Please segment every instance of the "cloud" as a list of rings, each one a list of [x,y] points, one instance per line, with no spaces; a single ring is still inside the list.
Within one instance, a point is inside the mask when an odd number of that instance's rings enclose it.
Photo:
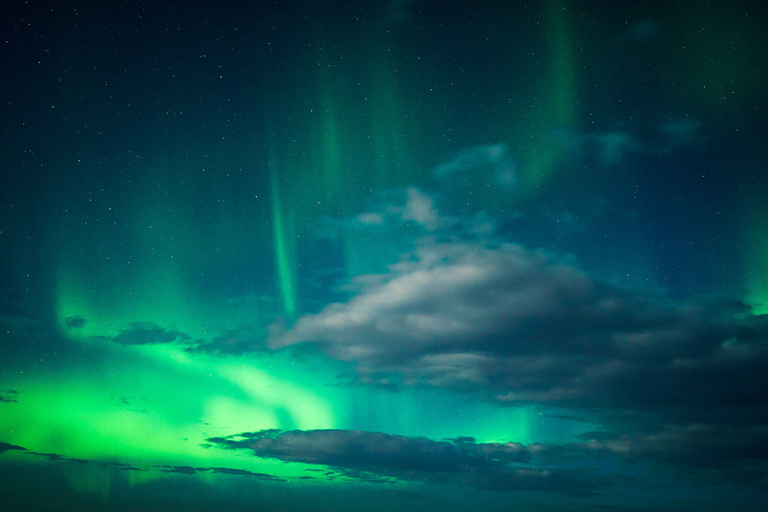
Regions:
[[[78,315],[76,316],[72,316],[66,317],[64,322],[66,327],[70,329],[77,329],[81,328],[85,325],[88,320],[83,317]]]
[[[436,166],[433,171],[433,175],[446,187],[465,186],[473,181],[485,185],[504,188],[512,187],[517,184],[519,172],[507,145],[500,143],[478,146],[472,146],[461,149],[449,160]]]
[[[171,330],[167,330],[152,322],[131,322],[129,329],[121,329],[120,333],[110,339],[118,344],[131,345],[157,344],[170,343],[180,340],[191,340],[190,336],[182,332]]]
[[[432,199],[427,195],[412,187],[407,189],[407,202],[401,218],[405,221],[414,221],[424,226],[427,230],[431,231],[437,228],[439,216],[437,212],[434,208]]]
[[[16,390],[9,389],[7,390],[0,390],[0,402],[9,403],[15,403],[19,401],[17,399],[18,393]]]
[[[515,462],[479,455],[486,445],[475,444],[472,439],[455,439],[440,445],[432,441],[368,433],[329,431],[247,434],[210,441],[224,447],[252,450],[255,455],[289,461],[321,464],[403,479],[421,479],[433,482],[467,481],[479,488],[499,489],[536,488],[572,493],[573,473],[551,473],[553,468],[611,466],[606,481],[588,480],[589,493],[637,463],[676,470],[679,477],[724,480],[768,490],[768,385],[768,315],[754,315],[744,303],[712,296],[680,302],[655,292],[624,288],[582,270],[574,260],[513,244],[421,239],[418,248],[384,273],[356,278],[349,300],[328,305],[318,313],[301,317],[288,330],[274,330],[269,344],[273,349],[310,343],[333,358],[354,363],[357,382],[401,389],[411,386],[427,386],[472,393],[500,404],[560,407],[589,416],[602,430],[582,434],[583,443],[520,446]],[[381,449],[373,453],[366,443]]]
[[[212,339],[187,348],[186,351],[191,352],[201,352],[210,354],[229,355],[237,355],[249,352],[259,352],[267,350],[265,339],[267,330],[244,326],[238,329],[234,329],[223,331]]]
[[[160,471],[167,473],[175,473],[188,475],[192,475],[196,473],[196,469],[190,466],[157,466],[163,469]]]
[[[589,450],[604,449],[618,455],[631,459],[639,459],[697,468],[722,468],[727,471],[733,470],[734,464],[747,463],[761,468],[761,478],[768,478],[768,467],[764,464],[768,456],[768,429],[764,426],[746,426],[690,424],[681,426],[673,425],[649,432],[639,432],[618,435],[614,433],[592,432],[582,434],[578,437],[589,440]]]
[[[662,122],[659,126],[658,131],[662,141],[658,150],[659,151],[666,153],[682,148],[689,148],[697,144],[702,140],[701,131],[702,126],[700,122],[687,118],[680,118],[670,117]]]
[[[26,451],[26,448],[19,446],[3,442],[0,442],[0,454],[10,450]]]
[[[10,450],[16,450],[21,451],[27,456],[44,459],[48,462],[56,462],[75,463],[80,465],[84,465],[93,463],[105,467],[114,467],[123,470],[140,470],[129,464],[112,461],[91,461],[93,460],[65,456],[60,454],[31,451],[23,447],[10,444],[4,442],[0,442],[0,454]]]
[[[35,338],[39,339],[45,336],[46,330],[44,326],[37,320],[25,317],[13,315],[0,315],[0,327],[6,334],[22,338]]]
[[[642,149],[642,144],[632,135],[628,133],[620,131],[612,131],[612,132],[592,134],[591,139],[596,146],[599,159],[604,165],[614,165],[622,162],[629,154],[637,152]]]
[[[200,473],[205,473],[222,474],[257,478],[262,480],[281,481],[285,481],[284,479],[268,474],[239,469],[222,467],[203,467],[181,466],[159,465],[157,466],[163,473],[174,473],[186,475],[194,475]]]
[[[0,454],[10,450],[21,451],[30,456],[44,459],[49,462],[73,462],[79,464],[97,464],[104,467],[114,467],[122,470],[135,471],[141,471],[141,469],[129,464],[116,461],[94,461],[85,459],[70,457],[54,453],[45,453],[30,451],[23,447],[0,441]],[[258,478],[263,480],[282,481],[286,480],[269,474],[234,468],[218,467],[201,467],[166,465],[153,465],[162,472],[189,475],[208,472],[214,474],[220,474]]]
[[[264,480],[285,481],[284,479],[264,473],[256,472],[252,472],[247,470],[219,467],[210,467],[212,468],[201,468],[208,471],[218,474],[223,474],[239,476],[253,477]]]
[[[433,231],[444,226],[445,221],[435,207],[433,198],[429,195],[414,187],[409,187],[402,190],[396,190],[381,194],[373,203],[369,211],[362,213],[352,219],[340,221],[344,228],[349,229],[379,230],[383,228],[411,224],[419,226],[427,231]]]
[[[541,402],[572,407],[663,409],[686,421],[712,421],[713,407],[726,419],[725,408],[757,406],[762,418],[768,398],[763,376],[768,368],[768,316],[727,317],[706,304],[677,304],[661,296],[626,290],[596,278],[568,260],[512,244],[488,246],[451,242],[425,243],[386,273],[358,281],[358,293],[347,302],[330,304],[317,314],[301,316],[288,331],[274,330],[269,344],[274,349],[311,342],[331,357],[354,363],[360,381],[374,383],[385,376],[389,384],[393,375],[399,376],[402,385],[428,385],[451,389],[490,390],[495,400],[505,403]]]
[[[601,331],[608,331],[609,327],[629,333],[639,323],[653,321],[651,312],[621,292],[595,280],[579,269],[539,251],[529,251],[520,246],[510,244],[489,248],[459,243],[422,245],[414,254],[392,267],[389,275],[367,276],[359,293],[346,303],[331,304],[319,313],[300,318],[290,331],[269,341],[274,349],[311,340],[335,358],[358,362],[360,371],[364,373],[383,367],[391,368],[418,362],[429,367],[430,360],[437,365],[478,366],[495,356],[526,356],[538,353],[587,355],[616,349]]]
[[[555,137],[578,158],[592,157],[602,165],[613,166],[623,163],[629,158],[644,155],[668,154],[694,147],[700,144],[703,139],[701,123],[686,116],[670,114],[658,121],[654,121],[654,126],[642,131],[639,126],[631,127],[621,126],[609,127],[589,133],[574,132],[562,129],[552,131],[551,136]]]
[[[587,156],[593,157],[602,165],[612,166],[623,162],[627,157],[638,154],[647,148],[647,143],[639,138],[633,133],[626,129],[616,127],[587,133],[583,133],[562,129],[553,130],[550,135],[559,141],[575,155],[580,158]]]
[[[468,484],[479,488],[495,490],[533,490],[557,492],[573,496],[588,496],[598,487],[600,481],[586,477],[583,468],[578,471],[566,471],[551,467],[543,468],[530,465],[531,455],[527,448],[518,443],[475,443],[467,439],[439,441],[374,432],[343,430],[280,431],[269,430],[206,439],[213,445],[225,449],[250,451],[256,456],[286,461],[329,466],[343,472],[345,476],[370,481],[382,481],[372,475],[410,481],[452,484]]]

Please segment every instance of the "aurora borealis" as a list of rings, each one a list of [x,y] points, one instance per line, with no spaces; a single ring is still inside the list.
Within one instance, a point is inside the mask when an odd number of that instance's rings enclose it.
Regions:
[[[0,510],[241,511],[384,511],[765,510],[768,499],[768,125],[766,15],[751,2],[597,2],[572,0],[443,2],[431,0],[248,2],[73,2],[2,2],[0,142]]]

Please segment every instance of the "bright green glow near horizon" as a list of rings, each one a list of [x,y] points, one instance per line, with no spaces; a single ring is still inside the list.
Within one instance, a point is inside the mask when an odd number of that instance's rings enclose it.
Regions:
[[[75,360],[65,364],[68,376],[54,370],[18,376],[6,383],[18,391],[18,403],[2,404],[5,413],[0,414],[0,430],[3,441],[22,446],[31,451],[94,460],[113,460],[136,465],[166,464],[179,465],[222,465],[242,467],[244,461],[232,452],[200,447],[207,437],[273,428],[285,429],[314,429],[335,427],[332,408],[321,398],[295,382],[303,381],[298,368],[260,370],[257,362],[230,364],[225,360],[191,357],[177,347],[161,345],[136,347],[107,346],[108,350],[99,353],[99,369],[93,368],[92,363]],[[285,474],[286,470],[275,464],[272,474]],[[263,461],[247,459],[245,464],[262,464]]]
[[[246,364],[222,366],[220,370],[221,375],[236,385],[256,403],[265,404],[274,416],[274,426],[264,428],[298,429],[302,430],[331,428],[335,427],[332,411],[320,397],[304,388],[293,384],[289,381],[277,379],[269,373]],[[242,429],[244,430],[254,430],[253,424]]]
[[[169,344],[123,346],[106,340],[94,341],[88,357],[57,358],[36,373],[15,374],[5,385],[18,391],[18,403],[0,403],[0,440],[25,447],[30,452],[9,452],[5,455],[30,464],[46,464],[45,458],[28,453],[47,453],[97,462],[131,464],[141,471],[113,471],[95,464],[60,463],[73,488],[107,496],[114,485],[139,485],[167,478],[198,478],[214,483],[225,476],[206,473],[183,476],[163,473],[160,466],[222,467],[264,473],[289,480],[309,475],[306,470],[317,466],[259,458],[243,451],[204,447],[207,438],[275,428],[280,430],[355,429],[439,440],[467,436],[474,437],[478,443],[514,441],[526,444],[537,442],[529,408],[500,407],[491,403],[438,390],[409,388],[396,392],[375,388],[339,386],[336,378],[341,367],[318,354],[306,354],[300,362],[287,352],[260,357],[214,357],[186,352],[183,345]],[[340,485],[343,481],[327,482],[323,484]]]
[[[55,382],[29,382],[18,385],[21,396],[13,415],[3,415],[0,419],[0,428],[12,442],[31,450],[89,459],[110,459],[115,457],[130,463],[136,461],[157,462],[188,453],[192,445],[185,438],[200,439],[200,425],[193,419],[187,422],[174,421],[172,416],[173,402],[163,403],[152,397],[138,397],[131,392],[136,387],[119,382],[97,383],[87,376]],[[125,405],[119,401],[127,396],[133,404]],[[138,385],[139,392],[149,391]]]

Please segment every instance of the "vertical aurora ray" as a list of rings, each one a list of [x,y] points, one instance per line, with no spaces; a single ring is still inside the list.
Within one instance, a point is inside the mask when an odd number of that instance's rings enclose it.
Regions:
[[[322,166],[320,166],[322,179],[323,199],[326,205],[334,205],[339,197],[340,186],[342,182],[340,163],[340,130],[333,91],[333,83],[330,76],[330,64],[326,64],[326,60],[322,54],[319,61],[324,64],[319,67],[319,74],[318,81],[320,89],[320,132],[316,134],[316,138],[319,142]]]
[[[572,49],[574,33],[570,23],[571,10],[568,0],[549,0],[543,8],[544,23],[547,28],[546,37],[547,72],[543,75],[541,84],[527,102],[536,110],[530,114],[532,119],[527,126],[520,126],[516,128],[517,135],[515,144],[516,150],[524,164],[525,184],[531,192],[548,181],[564,154],[565,147],[559,139],[551,135],[554,131],[570,129],[576,120],[577,92],[576,64]]]
[[[573,33],[570,27],[569,18],[569,6],[567,0],[553,0],[549,5],[547,24],[551,27],[548,33],[550,74],[552,102],[552,122],[557,126],[568,126],[574,121],[576,102],[576,76],[574,58],[572,54],[572,41]]]
[[[189,205],[194,204],[192,187],[186,185],[187,181],[197,184],[195,169],[167,157],[160,149],[150,163],[140,169],[130,183],[122,184],[120,191],[130,201],[115,201],[101,211],[95,208],[79,215],[64,216],[51,222],[52,232],[73,233],[68,237],[57,237],[49,255],[52,269],[53,313],[59,331],[69,337],[83,340],[93,336],[114,336],[134,322],[152,322],[164,328],[183,329],[187,335],[198,337],[210,329],[226,328],[230,320],[227,315],[217,314],[212,323],[210,312],[217,309],[213,300],[195,293],[189,277],[201,271],[200,252],[189,249],[198,245]],[[112,222],[103,221],[108,213]]]
[[[366,70],[368,83],[366,98],[370,120],[368,130],[375,177],[374,185],[381,187],[400,186],[415,178],[407,142],[418,138],[412,115],[409,119],[402,104],[410,99],[408,93],[414,91],[398,84],[398,80],[403,81],[403,77],[397,74],[406,72],[392,57],[392,49],[398,47],[398,42],[390,37],[390,32],[385,25],[372,30],[366,38],[367,60]],[[417,75],[411,75],[411,80],[417,82]]]
[[[747,295],[747,303],[752,307],[755,314],[768,314],[768,207],[765,203],[765,199],[768,188],[767,184],[757,184],[750,200],[746,202],[744,215],[747,221],[743,227],[743,248],[742,257],[744,272],[744,282]]]
[[[296,315],[296,278],[295,274],[296,262],[295,235],[292,228],[293,224],[286,212],[280,181],[287,180],[293,176],[281,176],[280,158],[278,154],[276,129],[274,120],[272,91],[267,77],[271,75],[268,64],[265,60],[263,72],[262,94],[266,108],[263,119],[265,130],[265,142],[267,153],[267,163],[269,170],[270,187],[274,253],[274,259],[277,270],[277,286],[283,307],[284,315],[290,320]]]
[[[294,237],[290,236],[290,229],[286,226],[287,222],[284,213],[278,178],[278,167],[273,148],[270,143],[269,158],[271,202],[273,220],[273,233],[275,248],[275,260],[278,272],[278,284],[285,313],[289,318],[293,317],[296,311],[296,291],[294,269],[295,254]]]

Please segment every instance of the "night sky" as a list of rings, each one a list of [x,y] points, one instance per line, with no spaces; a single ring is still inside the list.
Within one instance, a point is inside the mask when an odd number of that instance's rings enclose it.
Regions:
[[[768,21],[758,2],[731,0],[677,2],[364,0],[360,1],[8,1],[0,2],[0,506],[3,511],[342,511],[762,511],[768,507]]]

